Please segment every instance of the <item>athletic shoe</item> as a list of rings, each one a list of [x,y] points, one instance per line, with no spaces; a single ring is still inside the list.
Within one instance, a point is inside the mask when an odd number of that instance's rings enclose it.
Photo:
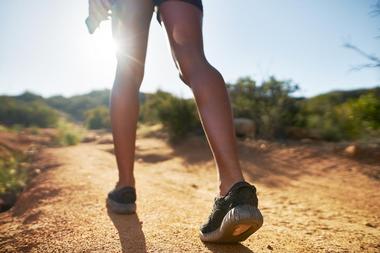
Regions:
[[[233,185],[226,195],[222,197],[215,197],[214,201],[213,209],[206,223],[200,228],[200,239],[205,242],[230,243],[243,241],[260,228],[263,223],[263,217],[258,208],[258,200],[256,194],[256,187],[244,181],[242,181]]]
[[[135,205],[136,197],[135,187],[126,186],[119,189],[115,189],[108,193],[107,201],[107,205],[109,209],[116,213],[125,214],[130,214],[135,213],[136,209],[136,203]]]

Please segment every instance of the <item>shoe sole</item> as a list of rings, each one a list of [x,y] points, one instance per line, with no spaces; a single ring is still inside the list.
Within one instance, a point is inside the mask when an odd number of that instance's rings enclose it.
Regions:
[[[259,209],[253,206],[249,205],[242,205],[234,208],[229,211],[224,217],[220,227],[216,230],[209,233],[204,233],[200,232],[200,239],[205,242],[228,243],[234,243],[246,240],[247,238],[255,232],[262,226],[263,222],[263,217]]]
[[[118,203],[109,198],[107,198],[106,202],[108,207],[114,212],[116,213],[123,214],[132,214],[136,212],[136,204],[134,203],[128,204],[124,204]]]

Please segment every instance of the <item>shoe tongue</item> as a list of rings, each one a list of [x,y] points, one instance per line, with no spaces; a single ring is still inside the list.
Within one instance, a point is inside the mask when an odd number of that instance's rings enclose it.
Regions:
[[[121,188],[117,190],[120,192],[130,192],[134,193],[135,192],[135,188],[130,186],[126,186],[124,187]]]
[[[253,186],[249,184],[249,183],[245,181],[242,181],[235,183],[230,189],[227,193],[226,196],[233,191],[234,191],[240,188],[245,187],[251,187]]]

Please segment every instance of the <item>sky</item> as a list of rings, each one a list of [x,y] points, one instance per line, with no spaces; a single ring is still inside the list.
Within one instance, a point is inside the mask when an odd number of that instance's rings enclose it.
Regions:
[[[297,95],[308,97],[333,90],[344,90],[380,86],[380,69],[365,69],[353,72],[352,67],[368,62],[361,55],[342,46],[346,42],[353,43],[367,52],[380,56],[380,38],[376,38],[380,33],[380,16],[374,17],[370,15],[371,8],[377,0],[233,0],[203,0],[204,10],[203,31],[206,56],[209,62],[220,71],[226,82],[234,83],[239,77],[249,76],[259,83],[273,75],[279,79],[290,79],[301,88]],[[107,88],[111,89],[114,78],[116,61],[109,20],[103,23],[93,36],[88,33],[84,21],[88,13],[88,0],[0,0],[0,94],[16,95],[28,90],[44,96],[61,95],[67,96],[86,93],[92,90]],[[190,88],[183,84],[178,77],[178,73],[172,60],[164,32],[154,16],[151,25],[146,63],[145,77],[140,92],[154,92],[159,88],[179,96],[188,98],[193,96]]]

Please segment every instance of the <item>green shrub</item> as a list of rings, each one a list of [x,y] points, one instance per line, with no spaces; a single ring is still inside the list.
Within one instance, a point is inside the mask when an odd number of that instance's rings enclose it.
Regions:
[[[255,81],[247,77],[245,78],[241,78],[234,84],[228,84],[227,86],[229,90],[234,114],[234,117],[243,117],[252,119],[255,122],[257,130],[257,136],[264,138],[286,137],[286,128],[294,125],[299,108],[296,99],[290,96],[292,93],[298,90],[298,86],[293,84],[291,81],[280,81],[272,77],[262,83],[261,86],[257,86]]]
[[[38,127],[34,126],[30,127],[29,130],[30,134],[37,135],[40,133],[40,129]]]
[[[380,127],[380,97],[373,93],[369,93],[364,95],[363,95],[357,100],[352,102],[352,113],[353,117],[365,124],[369,129],[370,130],[378,130]]]
[[[202,127],[198,117],[195,103],[193,99],[184,99],[173,96],[168,96],[165,100],[161,100],[158,107],[156,107],[157,111],[157,115],[160,121],[167,130],[169,135],[170,141],[177,141],[184,137],[189,133],[195,131],[196,129]]]
[[[307,129],[315,137],[331,141],[348,140],[353,140],[375,136],[379,137],[380,119],[380,97],[371,92],[354,98],[348,99],[341,103],[337,102],[343,100],[338,98],[336,92],[333,97],[325,95],[321,95],[304,102],[301,108],[301,112],[298,116],[298,121],[299,125]]]
[[[84,134],[85,130],[83,129],[79,126],[69,122],[63,119],[61,119],[58,124],[57,129],[57,135],[54,137],[53,144],[57,146],[67,146],[74,145],[78,144],[81,140]]]
[[[345,139],[355,139],[364,138],[372,136],[380,137],[380,98],[373,93],[369,93],[361,96],[357,99],[352,99],[340,105],[335,108],[337,120],[337,123],[345,134],[344,135]]]
[[[34,126],[39,127],[53,127],[58,123],[59,114],[53,109],[48,106],[42,101],[37,100],[28,102],[16,100],[14,98],[2,96],[4,97],[0,97],[0,123],[10,126],[13,125],[18,125],[24,127]]]
[[[19,166],[20,164],[18,159],[17,156],[11,156],[9,157],[1,157],[0,160],[0,195],[5,193],[8,192],[13,192],[15,193],[21,190],[24,186],[27,178],[27,174],[25,170]]]
[[[5,126],[4,125],[0,125],[0,131],[9,131],[9,129]]]
[[[197,108],[194,99],[187,99],[179,98],[159,89],[155,94],[147,94],[140,110],[139,120],[144,123],[152,124],[160,122],[168,132],[170,141],[177,141],[191,132],[202,132],[202,126],[198,116]]]
[[[104,106],[98,106],[98,107],[88,110],[85,113],[85,123],[88,129],[110,129],[111,127],[110,114],[108,108]]]
[[[166,103],[164,102],[173,97],[173,95],[167,92],[158,89],[155,93],[151,94],[147,94],[145,100],[142,104],[140,110],[139,117],[139,121],[146,123],[151,123],[151,124],[160,122],[159,112],[161,107]]]

